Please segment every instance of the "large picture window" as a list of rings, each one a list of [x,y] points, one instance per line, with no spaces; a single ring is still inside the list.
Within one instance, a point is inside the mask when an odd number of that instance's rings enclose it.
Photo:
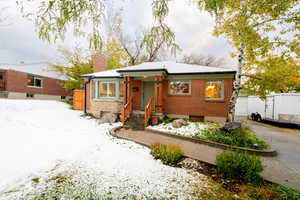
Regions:
[[[206,81],[205,88],[205,99],[208,100],[223,100],[224,98],[224,82],[221,80],[212,80],[210,81]]]
[[[187,95],[191,94],[191,83],[190,81],[174,80],[175,81],[170,81],[169,84],[169,94],[174,95]]]
[[[116,97],[116,83],[114,82],[105,82],[99,81],[98,84],[98,90],[99,88],[98,94],[100,98],[103,97]]]
[[[42,78],[37,77],[32,75],[28,75],[27,78],[27,86],[32,87],[42,88]]]
[[[93,81],[94,93],[93,98],[97,99],[106,98],[118,98],[119,96],[119,81],[101,80],[95,80]]]

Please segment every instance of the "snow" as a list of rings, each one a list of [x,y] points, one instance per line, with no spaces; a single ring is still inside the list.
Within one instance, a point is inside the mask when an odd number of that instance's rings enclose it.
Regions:
[[[138,65],[122,68],[117,71],[120,72],[136,71],[159,70],[164,70],[171,74],[193,73],[197,74],[198,73],[206,73],[221,72],[219,73],[226,72],[224,73],[229,72],[235,73],[235,71],[237,71],[232,68],[224,68],[218,67],[204,66],[188,64],[183,63],[179,63],[171,61],[164,61],[160,62],[145,62]]]
[[[0,69],[9,70],[11,70],[23,72],[31,74],[38,75],[51,78],[62,80],[67,80],[67,78],[66,77],[61,75],[54,71],[54,70],[50,63],[42,62],[40,63],[31,63],[13,64],[1,64],[0,62]]]
[[[169,198],[192,199],[193,185],[205,185],[205,177],[185,170],[164,165],[158,160],[154,160],[149,153],[149,149],[134,143],[112,137],[109,133],[110,129],[121,124],[106,124],[98,125],[96,120],[81,117],[82,112],[69,109],[67,104],[53,101],[31,100],[14,100],[0,99],[0,200],[8,200],[19,199],[47,187],[47,178],[54,176],[62,172],[75,173],[74,177],[78,177],[77,186],[87,188],[91,182],[96,185],[97,194],[110,194],[114,199],[129,194],[137,195],[138,199],[149,198]],[[38,177],[40,181],[37,188],[33,186],[32,179]]]
[[[153,130],[157,130],[163,132],[179,135],[184,136],[193,136],[200,135],[203,130],[210,127],[210,125],[198,122],[188,122],[188,125],[180,127],[181,128],[174,128],[172,125],[172,123],[162,123],[158,125],[152,126],[151,126],[146,127]]]
[[[121,68],[116,70],[112,70],[101,72],[99,72],[88,74],[83,75],[83,77],[97,77],[101,78],[110,77],[121,77],[123,71],[124,72],[147,71],[164,71],[168,73],[169,74],[189,74],[222,73],[235,73],[236,71],[235,69],[231,68],[214,67],[208,66],[202,66],[189,64],[179,63],[171,61],[165,61],[161,62],[145,62],[138,65],[127,67]]]

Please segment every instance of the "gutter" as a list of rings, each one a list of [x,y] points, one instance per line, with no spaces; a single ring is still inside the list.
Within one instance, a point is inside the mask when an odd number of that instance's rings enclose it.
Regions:
[[[84,112],[86,115],[87,111],[87,84],[89,84],[92,78],[93,77],[88,77],[88,81],[86,83],[85,81],[84,88]]]

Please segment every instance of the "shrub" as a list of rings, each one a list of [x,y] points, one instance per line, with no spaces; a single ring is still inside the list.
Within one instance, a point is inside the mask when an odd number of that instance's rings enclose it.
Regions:
[[[279,185],[272,185],[268,188],[270,188],[270,190],[277,194],[279,197],[279,199],[286,200],[293,199],[297,200],[295,199],[300,199],[300,191],[298,191],[294,189],[284,186],[280,185]]]
[[[243,127],[234,130],[230,132],[226,132],[222,131],[217,128],[206,129],[199,134],[199,135],[195,136],[195,138],[204,139],[225,144],[242,147],[244,147],[261,150],[264,149],[268,148],[268,144],[263,140],[259,138],[247,127]]]
[[[183,157],[181,148],[177,145],[168,145],[157,143],[155,143],[151,145],[151,155],[156,159],[161,159],[164,164],[175,164]]]
[[[263,167],[261,162],[259,158],[253,155],[250,155],[246,153],[226,151],[216,157],[216,164],[219,171],[224,174],[225,177],[240,180],[243,182],[250,182],[255,184],[261,182],[261,177],[260,179],[259,173],[263,171]]]

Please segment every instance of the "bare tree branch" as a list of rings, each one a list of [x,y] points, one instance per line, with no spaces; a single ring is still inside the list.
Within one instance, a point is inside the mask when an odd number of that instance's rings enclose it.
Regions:
[[[203,55],[197,55],[192,54],[188,55],[184,55],[182,59],[178,61],[183,63],[190,64],[206,66],[212,66],[219,67],[225,65],[226,63],[224,59],[225,58],[220,58],[210,55],[207,56]]]

